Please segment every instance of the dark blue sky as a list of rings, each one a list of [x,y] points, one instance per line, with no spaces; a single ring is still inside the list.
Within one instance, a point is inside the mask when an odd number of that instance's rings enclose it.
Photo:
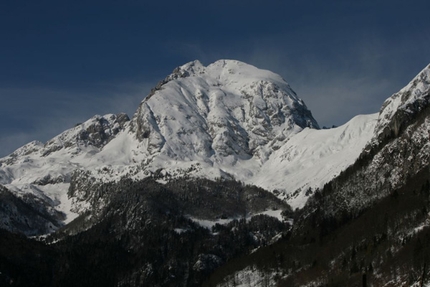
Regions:
[[[25,143],[35,139],[45,141],[62,131],[97,114],[125,112],[131,115],[152,86],[178,66],[197,58],[207,65],[221,58],[237,59],[281,74],[309,107],[320,125],[340,125],[357,114],[377,112],[385,99],[405,85],[423,68],[430,63],[429,1],[304,1],[267,0],[263,1],[141,1],[137,0],[97,1],[62,0],[52,1],[1,0],[0,8],[0,156],[4,156]]]

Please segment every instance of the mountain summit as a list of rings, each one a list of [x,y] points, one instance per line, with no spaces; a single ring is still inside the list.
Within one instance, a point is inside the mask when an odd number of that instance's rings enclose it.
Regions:
[[[262,162],[266,161],[269,155],[292,135],[307,127],[318,129],[318,125],[304,103],[280,76],[268,71],[262,70],[241,62],[230,60],[221,60],[205,67],[198,61],[188,63],[178,68],[157,86],[141,104],[132,120],[132,129],[139,140],[144,143],[144,149],[148,158],[159,153],[175,160],[209,159],[214,162],[223,162],[225,157],[232,156],[242,159],[257,158]]]

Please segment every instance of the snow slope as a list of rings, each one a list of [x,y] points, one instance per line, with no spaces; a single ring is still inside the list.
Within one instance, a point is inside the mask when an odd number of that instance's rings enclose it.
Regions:
[[[279,196],[287,200],[290,205],[295,208],[301,208],[306,202],[308,196],[312,194],[309,190],[309,188],[313,189],[320,188],[349,166],[354,163],[359,156],[363,149],[373,136],[374,128],[377,122],[378,114],[372,114],[370,115],[361,115],[355,117],[345,124],[339,127],[327,130],[322,130],[306,129],[294,136],[284,145],[279,150],[272,154],[269,160],[252,180],[253,184],[261,186],[269,190],[277,190],[281,192]]]
[[[79,171],[86,175],[82,180],[101,183],[118,180],[122,177],[141,179],[156,173],[160,181],[182,176],[203,177],[213,179],[219,177],[232,178],[270,190],[296,207],[303,207],[309,194],[308,189],[320,187],[354,162],[366,144],[372,138],[377,115],[359,116],[342,126],[334,129],[318,130],[318,125],[304,103],[279,75],[234,60],[220,60],[206,67],[196,60],[175,69],[173,73],[159,83],[141,103],[130,122],[124,114],[96,116],[86,122],[66,131],[46,143],[31,142],[0,161],[0,183],[19,196],[28,193],[51,199],[53,207],[67,215],[66,223],[75,218],[79,212],[91,207],[75,198],[68,198],[67,193],[70,182],[79,180]],[[84,194],[92,190],[80,190]]]

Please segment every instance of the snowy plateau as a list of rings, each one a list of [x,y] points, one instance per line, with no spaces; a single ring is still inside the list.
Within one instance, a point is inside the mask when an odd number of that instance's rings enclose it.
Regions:
[[[220,60],[205,67],[197,60],[176,68],[174,72],[159,83],[142,102],[130,121],[125,114],[97,116],[64,132],[45,143],[34,141],[18,149],[10,155],[0,159],[0,183],[18,196],[31,193],[67,216],[63,223],[68,223],[89,207],[86,203],[67,196],[72,174],[77,170],[90,172],[93,180],[97,182],[117,181],[122,178],[142,179],[155,173],[161,174],[160,183],[179,177],[214,178],[228,178],[259,186],[272,192],[295,208],[303,207],[312,190],[321,187],[354,162],[372,138],[378,118],[377,114],[357,116],[342,126],[330,129],[321,129],[304,103],[279,75],[238,61],[230,60]]]

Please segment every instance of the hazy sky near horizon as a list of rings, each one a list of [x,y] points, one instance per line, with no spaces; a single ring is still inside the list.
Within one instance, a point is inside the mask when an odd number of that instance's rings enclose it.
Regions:
[[[421,70],[430,63],[430,34],[428,13],[430,6],[429,0],[395,1],[362,0],[358,1],[290,1],[286,0],[174,1],[107,0],[103,1],[60,0],[2,0],[0,7],[0,158],[31,140],[46,141],[61,132],[97,114],[126,112],[131,116],[152,87],[178,66],[196,59],[207,65],[219,59],[236,59],[280,74],[305,102],[321,126],[341,125],[356,115],[378,112],[384,100],[404,86]]]

